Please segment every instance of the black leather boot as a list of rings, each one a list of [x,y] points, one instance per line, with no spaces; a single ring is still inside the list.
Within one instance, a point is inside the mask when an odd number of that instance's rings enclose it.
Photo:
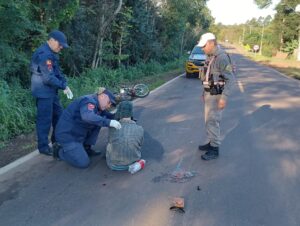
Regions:
[[[209,160],[216,159],[219,155],[219,147],[213,147],[211,146],[210,150],[209,150],[203,155],[200,157],[204,160]]]
[[[54,159],[60,160],[59,156],[59,152],[62,147],[57,143],[54,143],[52,148],[53,152],[52,155]]]
[[[84,145],[85,151],[87,152],[88,156],[96,156],[101,154],[101,152],[97,152],[91,148],[91,145]]]
[[[198,149],[201,151],[209,151],[211,148],[210,142],[204,145],[199,145]]]

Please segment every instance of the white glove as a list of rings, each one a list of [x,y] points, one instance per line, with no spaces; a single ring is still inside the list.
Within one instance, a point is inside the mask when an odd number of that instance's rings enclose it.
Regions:
[[[116,129],[121,129],[121,124],[116,120],[111,120],[110,123],[111,124],[108,126],[113,127]]]
[[[73,98],[73,94],[70,88],[69,89],[68,85],[64,91],[63,90],[64,94],[66,94],[68,99],[72,99]]]

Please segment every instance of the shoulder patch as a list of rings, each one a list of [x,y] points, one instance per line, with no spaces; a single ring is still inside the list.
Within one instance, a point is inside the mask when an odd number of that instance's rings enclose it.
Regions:
[[[49,71],[52,71],[53,69],[53,65],[52,61],[48,59],[46,62],[47,67]]]
[[[95,109],[95,105],[91,103],[89,103],[88,106],[88,110],[94,110]]]

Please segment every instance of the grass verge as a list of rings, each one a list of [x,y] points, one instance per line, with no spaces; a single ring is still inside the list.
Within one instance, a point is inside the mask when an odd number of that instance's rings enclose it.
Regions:
[[[239,53],[247,57],[252,60],[273,68],[278,71],[286,75],[296,79],[300,79],[300,61],[293,60],[289,59],[282,59],[274,57],[267,57],[256,54],[252,52],[247,52],[242,46],[235,44],[234,43],[234,47],[239,51]]]

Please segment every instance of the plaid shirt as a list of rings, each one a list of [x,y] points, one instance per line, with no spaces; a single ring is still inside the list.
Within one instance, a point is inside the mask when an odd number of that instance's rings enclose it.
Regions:
[[[109,129],[109,140],[106,151],[106,160],[107,164],[111,169],[116,170],[127,170],[129,165],[138,160],[141,159],[141,147],[143,142],[144,136],[144,131],[142,127],[136,124],[136,122],[131,120],[121,119],[120,122],[123,127],[119,130],[112,128]]]

